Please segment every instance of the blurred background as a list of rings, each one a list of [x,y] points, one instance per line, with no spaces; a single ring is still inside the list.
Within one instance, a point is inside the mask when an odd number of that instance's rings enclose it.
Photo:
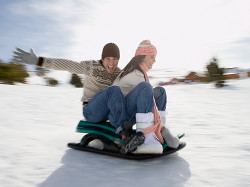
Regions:
[[[17,47],[27,51],[33,48],[37,56],[41,56],[59,58],[64,58],[76,61],[95,59],[100,59],[103,46],[109,42],[113,42],[117,44],[121,51],[121,57],[119,65],[122,69],[133,56],[138,45],[143,39],[149,39],[158,49],[157,61],[152,69],[157,70],[166,70],[168,74],[164,75],[168,78],[161,81],[168,81],[174,78],[178,75],[183,76],[177,78],[182,78],[192,72],[203,73],[213,57],[217,59],[220,67],[227,68],[236,68],[245,70],[250,67],[250,24],[248,20],[250,19],[250,2],[246,0],[231,1],[225,0],[217,0],[205,1],[193,0],[187,1],[181,0],[177,1],[163,0],[141,0],[135,1],[99,0],[95,1],[87,0],[44,0],[44,1],[32,0],[14,1],[0,0],[0,21],[1,25],[0,36],[0,56],[1,62],[7,63],[11,61],[13,51]],[[61,82],[68,82],[71,75],[65,72],[54,72],[53,76]],[[171,72],[177,72],[170,76]]]

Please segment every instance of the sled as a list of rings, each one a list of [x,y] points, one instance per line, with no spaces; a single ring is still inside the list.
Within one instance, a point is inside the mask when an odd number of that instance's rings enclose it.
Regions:
[[[123,153],[124,143],[120,135],[116,134],[116,130],[109,122],[92,123],[82,120],[78,123],[76,130],[76,131],[80,133],[87,133],[83,137],[79,143],[68,143],[68,147],[78,150],[96,153],[106,155],[122,158],[126,159],[141,160],[149,159],[154,158],[165,156],[176,152],[182,149],[186,146],[186,142],[180,142],[180,144],[178,148],[174,149],[169,147],[166,143],[162,144],[163,148],[164,149],[162,154],[141,154],[127,153],[125,154]],[[102,142],[104,146],[100,149],[95,148],[91,147],[88,146],[89,142],[99,139]],[[182,134],[177,137],[182,138],[186,134]]]

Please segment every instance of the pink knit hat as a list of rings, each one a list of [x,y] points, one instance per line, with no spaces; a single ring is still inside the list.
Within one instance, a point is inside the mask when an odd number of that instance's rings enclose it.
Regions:
[[[145,40],[141,42],[138,47],[136,51],[135,56],[142,55],[155,55],[157,54],[157,50],[155,46],[153,46],[149,40]]]

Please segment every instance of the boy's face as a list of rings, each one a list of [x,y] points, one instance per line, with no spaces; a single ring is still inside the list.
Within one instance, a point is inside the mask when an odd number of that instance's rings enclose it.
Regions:
[[[106,58],[102,59],[103,65],[109,74],[113,74],[116,68],[117,68],[118,62],[119,60],[117,58],[113,57],[104,57]]]

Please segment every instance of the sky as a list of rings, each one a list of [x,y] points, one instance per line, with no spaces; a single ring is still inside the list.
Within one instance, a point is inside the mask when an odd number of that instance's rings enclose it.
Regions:
[[[142,40],[148,39],[157,47],[158,53],[153,69],[183,69],[193,71],[203,71],[212,57],[217,57],[219,61],[219,66],[229,68],[235,67],[244,68],[250,68],[250,0],[211,0],[207,1],[203,0],[177,0],[173,1],[169,0],[94,0],[21,0],[0,0],[0,21],[1,25],[0,34],[0,59],[7,62],[11,60],[13,51],[17,47],[28,51],[32,48],[37,56],[42,56],[54,58],[63,58],[73,60],[79,62],[83,60],[95,59],[96,60],[100,59],[103,46],[107,43],[112,42],[116,43],[119,47],[121,52],[121,57],[119,65],[122,69],[133,56],[137,47]]]

